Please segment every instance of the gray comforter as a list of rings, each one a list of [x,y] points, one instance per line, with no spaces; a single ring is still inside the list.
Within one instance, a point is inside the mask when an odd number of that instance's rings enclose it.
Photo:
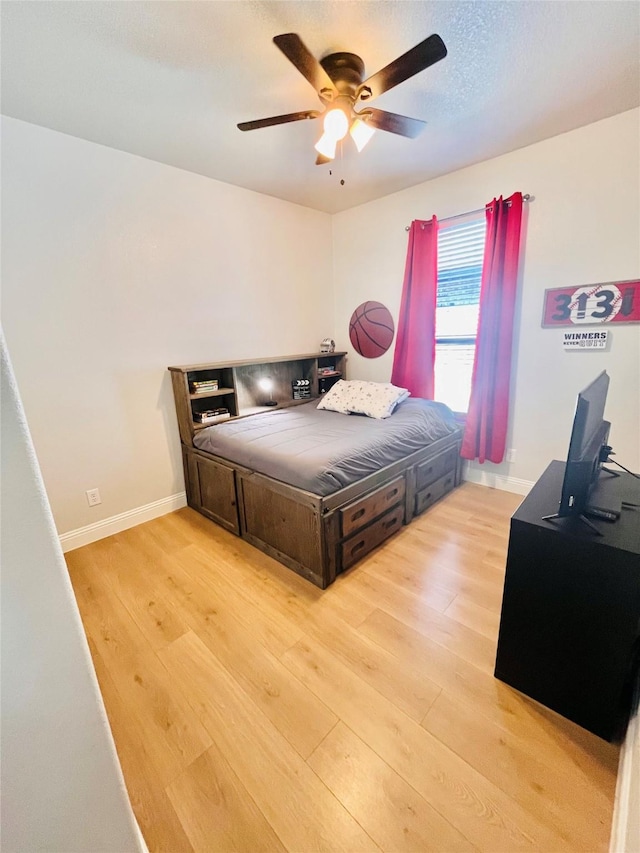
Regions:
[[[389,418],[380,420],[316,409],[317,401],[221,423],[201,430],[194,436],[194,444],[197,448],[323,497],[330,494],[458,430],[453,414],[444,404],[416,398],[410,398],[400,404]]]

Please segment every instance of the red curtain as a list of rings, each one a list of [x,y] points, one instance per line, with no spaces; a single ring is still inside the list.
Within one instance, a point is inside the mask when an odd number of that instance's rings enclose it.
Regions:
[[[391,379],[394,385],[407,388],[413,396],[434,399],[435,323],[437,284],[437,242],[438,224],[435,215],[430,221],[413,221],[410,229],[403,287]]]
[[[463,458],[497,463],[502,461],[506,444],[514,312],[518,274],[523,199],[521,193],[516,193],[507,199],[494,199],[486,208],[487,228],[480,297],[479,316],[470,400],[461,452]]]

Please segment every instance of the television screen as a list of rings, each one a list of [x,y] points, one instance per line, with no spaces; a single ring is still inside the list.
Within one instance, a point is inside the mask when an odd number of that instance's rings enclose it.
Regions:
[[[607,440],[610,426],[604,419],[604,413],[609,383],[609,375],[604,371],[578,394],[566,465],[559,512],[560,517],[573,514],[581,514],[587,509],[590,488],[598,476],[600,465],[600,453]]]
[[[609,375],[604,371],[584,389],[578,395],[569,448],[568,460],[581,460],[588,452],[590,443],[601,429],[604,418],[604,413],[609,383]]]
[[[609,375],[604,371],[578,394],[558,511],[556,515],[544,517],[548,520],[573,516],[578,516],[591,526],[584,516],[589,513],[608,520],[615,520],[617,508],[590,507],[590,497],[597,483],[602,462],[606,459],[610,424],[603,419],[609,384]]]

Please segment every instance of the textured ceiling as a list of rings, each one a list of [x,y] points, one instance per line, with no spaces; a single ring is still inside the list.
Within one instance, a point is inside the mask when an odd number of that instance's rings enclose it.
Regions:
[[[623,0],[523,0],[462,2],[394,0],[248,2],[244,0],[128,2],[2,0],[2,113],[216,179],[329,212],[336,212],[632,108],[640,103],[640,4]],[[427,129],[414,141],[379,131],[360,155],[348,139],[332,166],[316,167],[313,146],[322,131],[318,121],[306,121],[242,133],[236,127],[237,122],[321,107],[313,89],[271,42],[274,34],[297,32],[316,58],[341,49],[362,56],[368,77],[435,31],[445,40],[448,57],[376,99],[371,105],[427,121]]]

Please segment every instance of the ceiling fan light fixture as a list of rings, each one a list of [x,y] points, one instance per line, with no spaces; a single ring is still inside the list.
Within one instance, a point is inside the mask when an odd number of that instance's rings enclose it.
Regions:
[[[355,119],[349,131],[350,135],[354,142],[358,151],[361,152],[375,133],[375,129],[360,119]]]
[[[331,136],[325,131],[314,147],[317,152],[328,160],[333,160],[335,157],[337,141],[334,137]]]
[[[336,142],[344,138],[349,130],[349,121],[344,111],[339,108],[334,108],[326,112],[324,120],[324,134],[327,135]]]
[[[441,37],[434,33],[363,81],[365,66],[361,58],[354,54],[342,51],[327,54],[320,60],[316,59],[296,33],[285,33],[273,37],[273,43],[312,86],[323,105],[323,112],[309,110],[239,123],[238,129],[245,131],[316,118],[323,117],[323,134],[314,147],[319,154],[315,165],[326,163],[335,158],[337,143],[350,132],[358,151],[362,151],[376,129],[413,139],[427,126],[425,121],[369,107],[359,113],[354,110],[357,103],[374,99],[447,57],[447,49]]]

